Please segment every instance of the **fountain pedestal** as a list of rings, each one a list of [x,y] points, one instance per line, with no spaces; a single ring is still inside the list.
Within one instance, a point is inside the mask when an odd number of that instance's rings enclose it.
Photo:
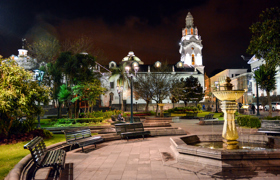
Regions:
[[[237,141],[238,137],[238,133],[235,124],[234,114],[237,109],[237,105],[235,101],[236,100],[240,98],[244,93],[246,91],[242,90],[232,90],[233,85],[229,82],[232,80],[228,77],[227,77],[225,86],[224,86],[226,90],[220,91],[214,91],[213,93],[216,97],[222,101],[222,105],[221,108],[224,114],[224,123],[222,137],[225,139],[223,140],[224,144],[223,147],[226,149],[238,149],[238,143]]]
[[[164,104],[163,103],[159,103],[158,105],[160,108],[160,117],[163,117],[163,108]]]
[[[238,142],[237,140],[239,136],[235,125],[235,121],[234,114],[237,109],[237,106],[235,101],[222,101],[222,105],[221,108],[224,114],[224,124],[223,128],[222,137],[224,138],[223,143],[224,141],[224,145],[223,147],[227,149],[237,149],[238,147]]]

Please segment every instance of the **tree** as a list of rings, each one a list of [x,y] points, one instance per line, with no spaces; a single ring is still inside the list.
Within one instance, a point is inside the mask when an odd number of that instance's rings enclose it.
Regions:
[[[39,86],[36,81],[32,81],[33,77],[32,73],[23,69],[23,68],[18,66],[16,62],[12,60],[2,60],[1,58],[0,73],[1,77],[0,82],[0,134],[4,134],[5,137],[8,137],[10,133],[10,129],[14,121],[19,121],[25,114],[27,118],[27,121],[30,120],[34,123],[34,116],[43,113],[43,108],[36,103],[39,102],[46,104],[49,102],[49,88],[45,86]]]
[[[40,70],[42,70],[45,72],[45,76],[44,80],[47,80],[48,82],[48,86],[51,87],[51,97],[56,104],[58,104],[57,109],[58,107],[58,118],[61,118],[61,110],[62,104],[58,99],[58,94],[60,90],[60,86],[62,85],[62,77],[63,79],[61,68],[59,67],[57,62],[53,62],[55,63],[48,63],[45,68],[45,66],[40,67]]]
[[[117,86],[123,86],[124,88],[128,88],[130,83],[130,80],[127,75],[125,69],[126,63],[123,63],[122,65],[121,63],[119,67],[115,67],[111,69],[111,73],[112,72],[109,78],[109,80],[112,80],[117,79]],[[122,111],[124,110],[123,103],[123,99],[122,101],[123,96],[123,92],[122,90],[121,101],[121,109]]]
[[[38,63],[44,62],[48,63],[49,62],[54,62],[58,55],[60,51],[60,45],[58,40],[54,37],[46,36],[47,37],[43,37],[38,40],[35,41],[27,46],[28,49],[31,56],[36,59]]]
[[[151,101],[153,96],[151,86],[152,82],[153,84],[152,76],[148,74],[138,74],[134,83],[134,90],[135,92],[138,96],[146,101],[146,105],[145,109],[146,113],[148,110],[148,106]]]
[[[93,69],[95,65],[95,59],[93,56],[86,54],[77,54],[73,55],[73,53],[69,52],[62,52],[59,56],[57,60],[57,64],[61,69],[61,70],[66,77],[67,84],[71,86],[76,85],[80,82],[85,82],[90,81],[96,78],[97,78],[97,74],[93,71]]]
[[[170,90],[171,94],[171,98],[173,105],[173,109],[174,107],[174,103],[179,102],[181,98],[182,94],[183,86],[184,88],[183,78],[179,79],[175,79],[172,83],[171,92]]]
[[[149,74],[152,81],[150,85],[151,86],[152,94],[152,100],[156,101],[157,104],[156,113],[158,113],[158,105],[160,102],[161,104],[163,100],[170,96],[170,92],[172,88],[172,82],[176,79],[176,75],[171,73],[171,68],[166,64],[168,63],[163,63],[160,68],[151,68],[151,73]]]
[[[274,68],[275,69],[270,68],[266,68],[266,65],[261,65],[259,69],[255,71],[254,70],[255,79],[260,88],[261,89],[266,91],[267,95],[268,102],[269,106],[269,116],[272,116],[272,109],[270,95],[270,91],[274,90],[276,89],[275,82],[276,69]]]
[[[60,103],[65,103],[66,107],[68,107],[68,115],[71,119],[72,115],[72,113],[70,109],[70,102],[72,94],[70,89],[68,88],[66,84],[62,84],[60,87],[60,88],[59,92],[57,96],[58,96],[58,99]]]
[[[179,80],[174,81],[172,91],[170,92],[174,93],[172,95],[180,100],[184,101],[185,105],[186,106],[188,102],[193,101],[197,102],[196,103],[202,100],[204,95],[202,86],[201,85],[198,80],[199,79],[192,76],[191,76],[184,79],[183,78]]]
[[[256,56],[259,59],[263,58],[268,66],[265,67],[274,69],[276,65],[280,65],[280,33],[279,35],[280,29],[280,9],[276,7],[277,8],[273,8],[267,9],[260,14],[260,21],[253,24],[250,28],[251,32],[252,32],[252,36],[249,47],[248,46],[247,52],[251,54]]]
[[[87,100],[88,102],[88,113],[91,108],[91,113],[93,109],[93,107],[96,103],[96,102],[99,98],[102,93],[103,95],[107,88],[101,87],[101,82],[97,79],[93,81],[85,84],[84,87],[84,100]]]
[[[263,58],[265,61],[265,65],[257,72],[260,77],[255,77],[256,81],[258,79],[269,80],[263,82],[259,81],[259,85],[265,90],[266,89],[268,99],[268,103],[270,108],[269,110],[269,114],[272,115],[271,108],[270,92],[273,88],[275,82],[272,82],[272,79],[275,79],[275,74],[274,72],[276,68],[280,63],[280,33],[279,35],[280,29],[280,9],[276,7],[277,8],[273,8],[267,9],[260,14],[260,21],[253,24],[250,28],[251,32],[252,32],[252,36],[249,47],[248,46],[247,52],[255,56],[259,59]],[[269,79],[265,79],[266,77],[270,77]]]

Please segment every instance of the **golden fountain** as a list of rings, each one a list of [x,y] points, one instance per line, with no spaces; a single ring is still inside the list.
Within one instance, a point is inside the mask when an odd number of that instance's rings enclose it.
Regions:
[[[232,90],[233,85],[230,82],[231,80],[228,76],[226,80],[225,90],[218,91],[214,91],[213,93],[218,99],[222,101],[222,105],[221,108],[224,114],[224,123],[222,135],[224,144],[223,143],[223,147],[226,149],[237,149],[238,147],[238,143],[237,139],[239,138],[235,123],[234,114],[237,109],[237,106],[235,100],[239,99],[244,93],[246,91],[242,90]]]

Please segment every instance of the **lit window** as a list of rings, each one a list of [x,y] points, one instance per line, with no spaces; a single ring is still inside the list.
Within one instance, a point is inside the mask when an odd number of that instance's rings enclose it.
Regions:
[[[192,54],[192,65],[195,65],[195,61],[194,54]]]

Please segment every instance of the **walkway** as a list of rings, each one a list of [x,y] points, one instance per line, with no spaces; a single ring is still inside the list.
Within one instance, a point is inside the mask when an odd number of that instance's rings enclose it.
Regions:
[[[216,179],[203,174],[195,173],[189,171],[177,169],[171,166],[175,163],[174,156],[170,148],[170,143],[169,141],[170,137],[165,136],[163,137],[150,137],[144,140],[140,139],[133,139],[128,141],[124,140],[120,140],[102,143],[97,145],[97,150],[92,146],[85,148],[85,152],[81,152],[81,148],[67,153],[66,162],[68,168],[64,171],[62,179],[88,180],[95,179],[100,180],[104,179],[108,180],[113,179],[125,179],[129,180],[138,179],[183,179],[187,180],[210,179]],[[179,126],[186,130],[189,133],[196,133],[200,134],[207,133],[212,133],[212,126],[201,126],[197,125],[198,120],[183,120],[178,123],[174,123],[173,126]],[[241,178],[244,179],[268,179],[266,180],[280,179],[280,175],[253,172],[255,173],[248,178]],[[45,179],[46,174],[46,170],[39,170],[36,175],[36,179]],[[222,125],[213,126],[213,131],[222,131]]]

